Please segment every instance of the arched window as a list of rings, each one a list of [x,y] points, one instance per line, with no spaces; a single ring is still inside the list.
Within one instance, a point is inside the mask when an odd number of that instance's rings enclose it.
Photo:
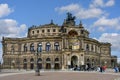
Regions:
[[[91,45],[91,50],[94,51],[93,45]]]
[[[50,58],[47,58],[46,61],[51,61]]]
[[[12,54],[14,54],[14,44],[13,46],[12,44],[11,49]]]
[[[86,50],[89,51],[89,45],[87,43],[86,48]]]
[[[42,59],[40,58],[38,58],[38,62],[42,62]]]
[[[34,59],[32,57],[30,60],[31,63],[34,63]]]
[[[50,51],[51,45],[49,42],[47,43],[46,44],[46,51]]]
[[[42,43],[39,43],[38,46],[37,50],[38,52],[42,52]]]
[[[23,63],[27,63],[27,59],[25,59],[24,58]]]
[[[27,45],[25,43],[24,48],[24,52],[27,52]]]
[[[30,51],[33,52],[34,52],[34,46],[33,42],[30,46]]]
[[[55,42],[54,47],[57,52],[59,49],[59,43],[57,42]]]
[[[59,61],[59,58],[55,58],[55,61]]]

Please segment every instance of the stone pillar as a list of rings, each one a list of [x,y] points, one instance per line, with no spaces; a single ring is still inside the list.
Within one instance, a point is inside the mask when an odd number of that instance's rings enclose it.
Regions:
[[[63,53],[62,56],[62,70],[64,70],[65,69],[64,64],[65,63],[64,60],[65,62],[64,58],[65,60],[64,56],[65,57]]]

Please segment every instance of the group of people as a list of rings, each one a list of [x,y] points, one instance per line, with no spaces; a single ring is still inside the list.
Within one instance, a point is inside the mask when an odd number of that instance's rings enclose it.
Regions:
[[[107,67],[105,66],[98,66],[97,71],[101,72],[105,72],[105,71]]]
[[[105,72],[107,67],[108,66],[103,65],[105,66],[92,67],[91,67],[87,65],[83,65],[78,67],[77,64],[73,69],[73,70],[78,71],[92,71]],[[120,72],[120,67],[116,66],[113,68],[113,69],[115,73],[116,73]]]

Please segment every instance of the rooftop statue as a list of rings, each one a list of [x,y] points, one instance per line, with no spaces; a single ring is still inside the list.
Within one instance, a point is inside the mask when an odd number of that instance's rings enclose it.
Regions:
[[[75,20],[75,16],[71,16],[73,15],[69,12],[67,13],[67,17],[66,21],[74,21]]]
[[[68,24],[75,25],[75,21],[73,20],[75,20],[75,16],[71,16],[73,15],[69,12],[67,13],[66,24]]]

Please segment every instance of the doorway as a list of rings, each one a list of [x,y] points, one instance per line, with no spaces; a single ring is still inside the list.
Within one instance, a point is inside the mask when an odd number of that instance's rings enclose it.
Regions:
[[[71,68],[78,66],[78,57],[76,56],[72,56],[71,59]]]

